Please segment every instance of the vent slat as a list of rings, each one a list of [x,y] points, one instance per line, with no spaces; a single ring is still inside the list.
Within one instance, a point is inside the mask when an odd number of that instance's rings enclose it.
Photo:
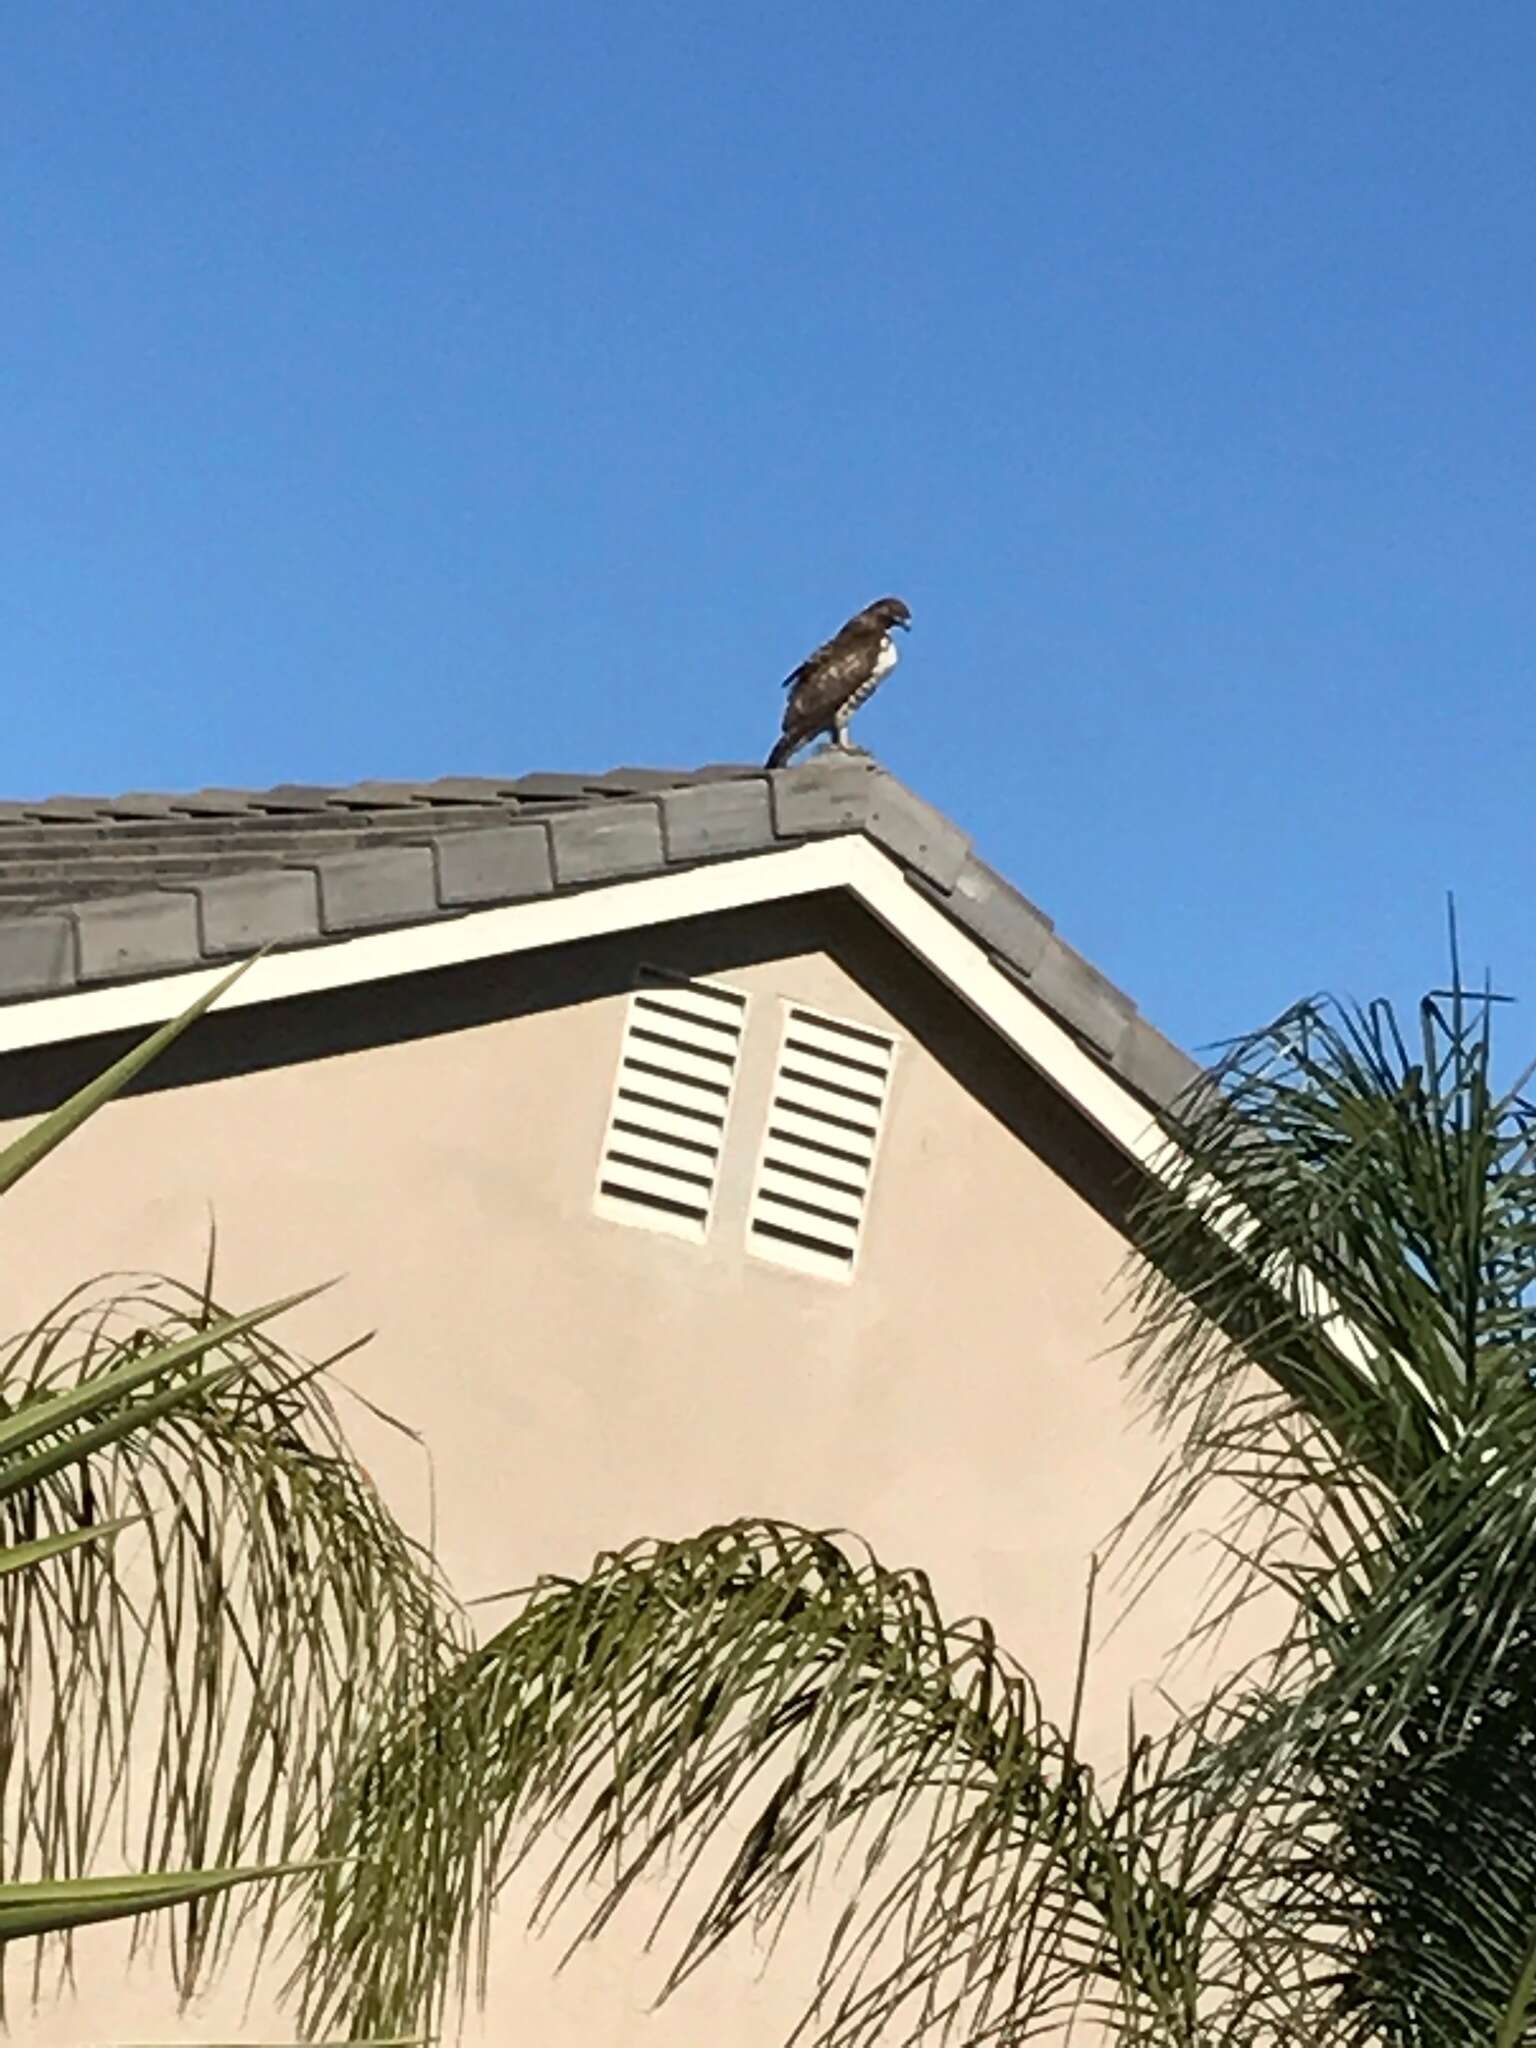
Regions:
[[[663,1162],[673,1161],[686,1166],[689,1157],[712,1164],[718,1158],[718,1147],[695,1137],[685,1137],[657,1129],[654,1123],[637,1122],[616,1116],[611,1127],[611,1147],[623,1146],[629,1152],[641,1152]]]
[[[710,984],[674,980],[642,971],[633,1001],[637,1007],[665,1006],[701,1018],[713,1018],[739,1027],[744,1020],[747,1000],[744,994]]]
[[[808,1254],[817,1262],[828,1261],[834,1270],[852,1272],[853,1249],[833,1244],[806,1231],[796,1229],[769,1218],[759,1218],[754,1227],[760,1240],[766,1240],[768,1244],[793,1247],[798,1252]],[[805,1261],[797,1257],[783,1262],[801,1265]],[[765,1251],[765,1246],[761,1241],[757,1247],[760,1252]]]
[[[628,1088],[621,1088],[613,1111],[612,1128],[644,1129],[683,1144],[718,1153],[723,1132],[720,1121],[717,1117],[682,1113],[670,1106],[637,1097]]]
[[[803,1209],[826,1219],[846,1224],[852,1234],[856,1235],[864,1200],[862,1193],[846,1191],[797,1173],[792,1174],[765,1163],[757,1190],[759,1200]]]
[[[645,997],[636,999],[636,1019],[657,1030],[710,1050],[733,1048],[740,1038],[741,1022],[738,1016],[689,1011],[668,1000]]]
[[[855,1113],[877,1110],[886,1084],[874,1082],[867,1076],[820,1072],[816,1064],[808,1063],[801,1054],[786,1053],[781,1058],[775,1081],[780,1088],[802,1094],[831,1112]]]
[[[890,1045],[872,1043],[868,1034],[853,1035],[828,1030],[801,1012],[793,1012],[786,1036],[787,1048],[794,1050],[805,1049],[840,1063],[862,1067],[879,1076],[890,1072],[892,1049]]]
[[[865,1109],[877,1114],[883,1094],[883,1082],[872,1085],[865,1077],[852,1077],[847,1070],[828,1072],[824,1070],[828,1063],[808,1060],[804,1055],[788,1054],[780,1070],[784,1087],[809,1092],[814,1098],[827,1097],[835,1105],[843,1105],[846,1113],[856,1115]]]
[[[867,1137],[829,1126],[824,1119],[799,1114],[780,1103],[771,1109],[769,1135],[777,1142],[795,1148],[791,1155],[816,1154],[834,1163],[835,1167],[862,1172],[867,1179],[873,1148]]]
[[[680,1043],[707,1058],[734,1059],[741,1035],[735,1025],[708,1019],[695,1018],[663,1007],[637,1004],[634,1013],[634,1029],[639,1034],[668,1043]]]
[[[626,1113],[656,1114],[677,1119],[679,1130],[686,1128],[705,1135],[723,1129],[724,1115],[718,1094],[690,1089],[690,1100],[684,1102],[679,1091],[658,1094],[656,1080],[638,1073],[625,1074],[622,1070],[615,1102],[626,1106]]]
[[[870,1176],[868,1163],[844,1159],[809,1147],[787,1136],[781,1129],[776,1134],[780,1142],[772,1147],[772,1170],[839,1190],[861,1201],[867,1194]]]
[[[642,970],[630,999],[614,1091],[599,1166],[596,1205],[601,1215],[701,1240],[707,1234],[735,1076],[746,1005],[744,996],[706,984],[674,982],[653,970]]]
[[[632,1037],[637,1046],[660,1048],[659,1057],[675,1051],[718,1067],[733,1065],[736,1054],[736,1042],[726,1038],[709,1039],[700,1031],[648,1013],[637,1013],[632,1029]]]
[[[620,1141],[616,1141],[610,1148],[605,1161],[605,1175],[611,1180],[620,1180],[636,1186],[688,1197],[706,1208],[714,1176],[637,1151],[626,1150]]]
[[[694,1202],[680,1199],[672,1184],[656,1183],[648,1187],[640,1185],[632,1178],[606,1178],[599,1183],[599,1195],[653,1212],[655,1218],[667,1217],[681,1220],[690,1225],[687,1235],[702,1235],[709,1213]]]
[[[776,1111],[797,1118],[803,1127],[814,1125],[823,1129],[829,1140],[845,1144],[854,1150],[871,1150],[878,1131],[878,1114],[867,1107],[861,1107],[781,1078],[773,1098]]]
[[[812,1206],[767,1194],[764,1198],[765,1205],[756,1218],[759,1225],[766,1221],[785,1229],[792,1229],[817,1237],[830,1248],[837,1250],[851,1260],[857,1246],[858,1226]]]
[[[865,1222],[875,1156],[888,1097],[896,1042],[864,1028],[788,1007],[748,1218],[748,1244],[759,1256],[809,1272],[846,1279],[852,1275]]]
[[[793,1005],[789,1011],[789,1028],[793,1033],[817,1036],[831,1048],[841,1047],[861,1057],[881,1058],[888,1069],[894,1057],[894,1041],[884,1033],[836,1019]]]
[[[700,1084],[707,1089],[728,1089],[735,1062],[734,1051],[722,1056],[704,1055],[678,1041],[665,1039],[644,1026],[637,1027],[632,1018],[626,1037],[623,1064],[647,1071],[656,1071]]]

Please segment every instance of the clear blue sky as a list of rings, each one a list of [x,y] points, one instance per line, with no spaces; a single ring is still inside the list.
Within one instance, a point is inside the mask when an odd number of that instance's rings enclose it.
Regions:
[[[273,0],[251,7],[55,0],[11,9],[0,51],[0,659],[6,721],[4,795],[757,759],[774,738],[784,672],[854,607],[894,589],[916,613],[900,671],[861,721],[864,743],[939,805],[1168,1031],[1198,1046],[1317,986],[1411,995],[1442,970],[1444,890],[1457,890],[1469,958],[1535,998],[1536,5],[1225,0],[778,0],[543,0]]]

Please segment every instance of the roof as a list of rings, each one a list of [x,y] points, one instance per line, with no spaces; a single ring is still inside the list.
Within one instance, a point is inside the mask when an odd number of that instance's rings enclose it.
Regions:
[[[782,771],[727,764],[685,771],[625,767],[594,776],[555,774],[305,787],[0,802],[0,1005],[230,962],[263,946],[284,950],[464,917],[468,913],[862,833],[898,863],[906,879],[1137,1094],[1154,1105],[1168,1103],[1200,1070],[1138,1014],[1133,1002],[1056,934],[1051,919],[977,856],[964,832],[867,757],[829,752]]]

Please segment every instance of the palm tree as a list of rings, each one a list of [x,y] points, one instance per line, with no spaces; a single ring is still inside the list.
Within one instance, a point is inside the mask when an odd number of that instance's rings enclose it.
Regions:
[[[427,1698],[467,1647],[457,1610],[351,1458],[316,1376],[273,1342],[266,1327],[290,1302],[229,1316],[213,1300],[211,1263],[200,1289],[124,1280],[81,1289],[0,1351],[0,1960],[23,1938],[64,1936],[86,1923],[179,1910],[171,1920],[171,1966],[185,1993],[260,1903],[267,1934],[277,1925],[284,1880],[313,1882],[315,1849],[333,1794],[390,1718]],[[0,1195],[15,1185],[215,1001],[234,976],[0,1153]]]
[[[1121,1770],[1099,1775],[1079,1753],[1072,1705],[1054,1722],[986,1625],[946,1621],[924,1580],[813,1530],[749,1521],[601,1558],[583,1581],[545,1580],[429,1696],[401,1703],[363,1770],[341,1780],[322,1850],[351,1860],[320,1883],[302,1980],[309,2022],[370,2032],[442,2022],[453,1985],[471,1984],[493,1892],[509,1865],[558,1836],[540,1897],[544,1916],[579,1905],[577,1938],[598,1932],[640,1880],[667,1868],[680,1931],[672,1984],[752,1921],[776,1923],[796,1906],[829,1853],[846,1857],[856,1880],[807,2009],[806,2038],[838,2048],[924,2039],[1013,2042],[1089,2013],[1124,2043],[1512,2044],[1536,2040],[1536,1226],[1535,1110],[1495,1077],[1491,998],[1470,996],[1459,977],[1422,1003],[1411,1045],[1390,1008],[1309,1001],[1238,1045],[1169,1124],[1167,1154],[1136,1220],[1134,1372],[1171,1435],[1167,1466],[1120,1540],[1138,1571],[1156,1571],[1195,1500],[1237,1499],[1220,1533],[1226,1566],[1198,1631],[1218,1628],[1259,1590],[1285,1603],[1275,1648],[1154,1741],[1131,1733]],[[700,1910],[684,1879],[725,1846],[727,1867]]]

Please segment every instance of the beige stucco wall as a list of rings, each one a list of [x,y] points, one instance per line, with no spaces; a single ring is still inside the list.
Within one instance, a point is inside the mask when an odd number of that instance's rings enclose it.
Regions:
[[[342,1377],[423,1432],[432,1452],[439,1551],[456,1588],[470,1597],[522,1582],[541,1569],[578,1570],[597,1548],[749,1513],[859,1530],[889,1562],[921,1562],[951,1612],[984,1611],[1065,1714],[1089,1556],[1147,1477],[1154,1446],[1129,1414],[1110,1307],[1125,1248],[1103,1206],[1083,1197],[1098,1155],[1024,1075],[879,938],[833,918],[802,951],[743,945],[721,976],[752,997],[741,1075],[711,1240],[704,1247],[594,1216],[591,1195],[625,1008],[616,965],[598,991],[561,1004],[559,970],[520,1015],[498,1016],[497,988],[516,989],[517,963],[489,970],[462,1028],[188,1083],[118,1103],[5,1203],[0,1328],[18,1327],[84,1274],[125,1265],[195,1276],[217,1214],[223,1301],[241,1306],[339,1273],[344,1284],[289,1319],[287,1339],[315,1352],[373,1326],[379,1336]],[[901,1047],[858,1278],[844,1287],[755,1260],[743,1245],[747,1193],[785,997],[896,1033]],[[554,1978],[555,1943],[531,1944],[509,1919],[499,1941],[487,2040],[674,2048],[706,2040],[763,2048],[779,2040],[805,1986],[804,1943],[788,1942],[760,1987],[742,1964],[719,1963],[674,2004],[644,2017],[658,1971],[618,1935]],[[18,2035],[42,2043],[181,2039],[152,1980],[121,1985],[106,1936],[87,1938],[81,2004],[12,2021]],[[1172,1590],[1116,1634],[1097,1659],[1088,1725],[1093,1740],[1116,1739],[1128,1689],[1148,1689],[1180,1617]],[[423,1528],[429,1491],[424,1456],[357,1403],[341,1403],[356,1444],[403,1517]],[[226,1991],[184,2026],[185,2039],[286,2039]],[[683,947],[659,934],[641,951],[694,968],[710,956],[707,928]],[[387,988],[353,1000],[388,1006]]]

